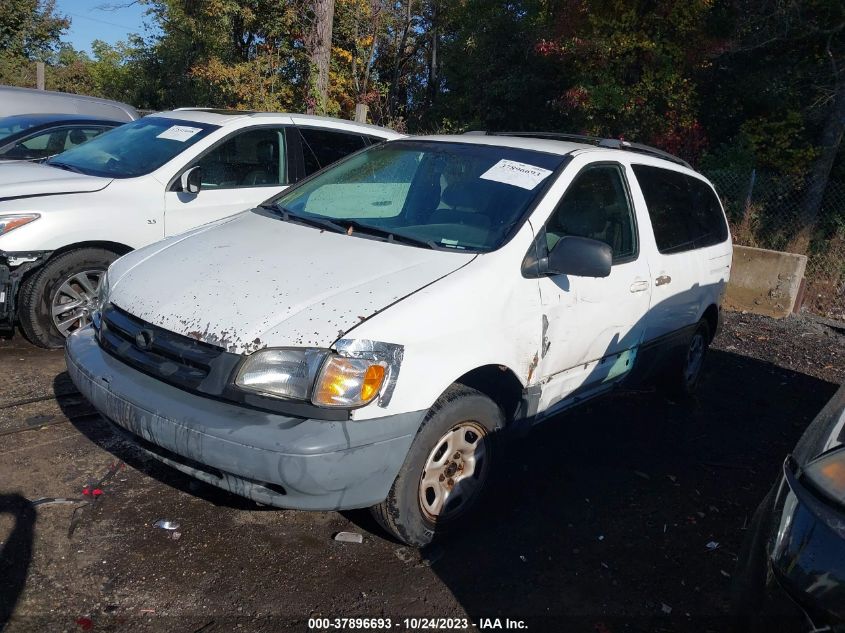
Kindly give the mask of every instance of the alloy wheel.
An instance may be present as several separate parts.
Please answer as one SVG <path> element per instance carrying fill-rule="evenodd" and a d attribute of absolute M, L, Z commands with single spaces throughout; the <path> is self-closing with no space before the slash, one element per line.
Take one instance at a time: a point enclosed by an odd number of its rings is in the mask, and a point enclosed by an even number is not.
<path fill-rule="evenodd" d="M 91 320 L 91 315 L 99 308 L 98 291 L 104 272 L 103 270 L 86 270 L 72 275 L 61 284 L 54 295 L 51 304 L 51 315 L 53 323 L 62 336 L 67 337 L 74 331 L 88 324 Z"/>

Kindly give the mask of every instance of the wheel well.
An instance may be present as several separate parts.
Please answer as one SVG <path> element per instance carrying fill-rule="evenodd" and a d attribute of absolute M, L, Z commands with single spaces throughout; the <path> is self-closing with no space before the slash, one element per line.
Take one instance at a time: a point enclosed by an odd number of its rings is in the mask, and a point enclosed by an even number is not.
<path fill-rule="evenodd" d="M 124 255 L 135 249 L 120 243 L 107 241 L 88 241 L 67 245 L 59 248 L 52 252 L 48 258 L 37 265 L 23 273 L 19 285 L 16 299 L 20 302 L 20 295 L 26 281 L 40 270 L 43 265 L 58 255 L 75 250 L 86 248 L 100 248 L 111 251 L 120 256 Z"/>
<path fill-rule="evenodd" d="M 87 248 L 100 248 L 111 251 L 121 256 L 126 254 L 134 249 L 126 245 L 119 243 L 107 241 L 90 241 L 71 244 L 60 248 L 56 250 L 51 254 L 51 258 L 69 251 Z"/>
<path fill-rule="evenodd" d="M 491 398 L 503 411 L 508 421 L 512 419 L 521 401 L 523 390 L 523 386 L 513 371 L 502 365 L 485 365 L 466 373 L 454 382 L 477 390 Z"/>
<path fill-rule="evenodd" d="M 716 334 L 718 326 L 719 312 L 717 306 L 712 303 L 705 311 L 702 318 L 708 323 L 710 334 L 710 340 L 712 341 Z"/>

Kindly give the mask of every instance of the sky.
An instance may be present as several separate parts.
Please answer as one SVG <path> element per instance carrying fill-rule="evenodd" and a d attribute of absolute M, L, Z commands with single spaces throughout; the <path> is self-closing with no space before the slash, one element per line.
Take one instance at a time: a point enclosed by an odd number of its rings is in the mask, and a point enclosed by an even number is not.
<path fill-rule="evenodd" d="M 124 40 L 133 32 L 144 36 L 153 33 L 144 27 L 146 7 L 130 0 L 56 0 L 57 13 L 67 16 L 71 21 L 70 29 L 63 35 L 62 40 L 71 43 L 76 49 L 91 53 L 91 44 L 96 38 L 111 44 Z"/>

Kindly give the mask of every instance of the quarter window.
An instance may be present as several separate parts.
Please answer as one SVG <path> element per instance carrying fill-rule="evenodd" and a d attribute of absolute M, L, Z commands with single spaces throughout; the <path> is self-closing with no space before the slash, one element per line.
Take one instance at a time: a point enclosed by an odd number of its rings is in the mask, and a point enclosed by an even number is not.
<path fill-rule="evenodd" d="M 634 165 L 633 169 L 647 205 L 658 249 L 662 254 L 676 253 L 721 243 L 727 238 L 727 228 L 722 211 L 715 193 L 705 182 L 678 172 L 645 165 Z"/>
<path fill-rule="evenodd" d="M 286 184 L 283 131 L 279 128 L 253 129 L 236 135 L 213 149 L 196 163 L 202 168 L 202 187 L 208 189 L 227 189 L 262 186 L 277 186 Z"/>
<path fill-rule="evenodd" d="M 341 132 L 309 128 L 299 128 L 300 135 L 301 135 L 306 176 L 311 174 L 352 153 L 365 147 L 366 143 L 361 135 Z"/>
<path fill-rule="evenodd" d="M 562 236 L 577 236 L 599 240 L 611 246 L 613 253 L 613 263 L 619 263 L 636 257 L 637 251 L 636 232 L 632 209 L 621 169 L 618 165 L 603 164 L 589 167 L 579 173 L 558 204 L 546 226 L 547 245 L 550 252 Z"/>

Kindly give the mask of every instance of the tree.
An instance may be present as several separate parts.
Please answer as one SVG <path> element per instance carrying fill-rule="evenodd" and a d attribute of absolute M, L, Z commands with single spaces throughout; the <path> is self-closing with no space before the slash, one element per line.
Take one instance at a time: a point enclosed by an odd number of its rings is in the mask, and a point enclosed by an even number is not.
<path fill-rule="evenodd" d="M 71 26 L 69 20 L 65 17 L 57 14 L 55 8 L 55 0 L 4 0 L 3 8 L 0 12 L 0 49 L 4 56 L 18 57 L 33 60 L 46 61 L 48 57 L 58 49 L 61 34 Z"/>
<path fill-rule="evenodd" d="M 329 78 L 335 0 L 312 0 L 308 16 L 311 23 L 305 39 L 305 43 L 310 62 L 309 71 L 309 92 L 307 102 L 307 113 L 327 114 L 328 108 Z"/>

